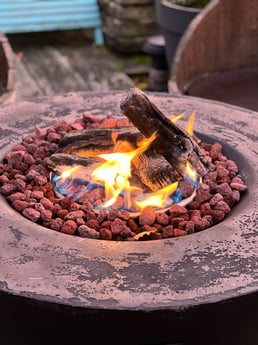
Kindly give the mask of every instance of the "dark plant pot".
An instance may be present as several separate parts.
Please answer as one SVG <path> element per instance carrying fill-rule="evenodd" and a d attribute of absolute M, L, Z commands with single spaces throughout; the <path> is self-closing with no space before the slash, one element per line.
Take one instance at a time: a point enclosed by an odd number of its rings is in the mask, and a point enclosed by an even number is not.
<path fill-rule="evenodd" d="M 177 47 L 179 42 L 181 38 L 189 24 L 192 20 L 200 11 L 200 9 L 186 7 L 172 4 L 168 1 L 164 0 L 155 0 L 156 11 L 157 21 L 160 27 L 161 31 L 164 36 L 166 44 L 165 48 L 167 63 L 170 69 Z"/>

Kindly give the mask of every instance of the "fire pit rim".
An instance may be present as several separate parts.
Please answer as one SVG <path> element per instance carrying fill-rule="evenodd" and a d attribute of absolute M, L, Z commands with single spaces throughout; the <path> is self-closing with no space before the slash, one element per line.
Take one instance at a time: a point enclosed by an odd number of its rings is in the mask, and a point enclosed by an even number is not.
<path fill-rule="evenodd" d="M 240 293 L 247 293 L 257 290 L 257 280 L 249 281 L 252 277 L 250 268 L 249 270 L 249 278 L 244 281 L 242 285 L 237 287 L 232 284 L 238 277 L 231 278 L 231 282 L 228 290 L 220 291 L 208 293 L 209 287 L 202 286 L 200 295 L 191 295 L 187 288 L 185 290 L 188 294 L 188 298 L 183 299 L 179 297 L 175 299 L 176 294 L 172 295 L 172 290 L 168 290 L 165 298 L 154 294 L 158 292 L 154 280 L 148 278 L 150 284 L 147 295 L 151 294 L 151 301 L 146 304 L 146 292 L 142 289 L 136 293 L 132 285 L 126 288 L 126 283 L 129 284 L 130 274 L 135 273 L 137 279 L 134 281 L 143 282 L 145 275 L 153 271 L 153 267 L 157 268 L 155 260 L 150 256 L 158 254 L 150 251 L 146 251 L 146 247 L 162 247 L 168 250 L 177 247 L 183 243 L 188 244 L 194 241 L 197 246 L 201 239 L 203 248 L 210 249 L 212 253 L 202 252 L 200 251 L 196 254 L 205 255 L 207 259 L 212 254 L 212 259 L 216 261 L 216 251 L 212 252 L 210 243 L 210 239 L 222 225 L 227 238 L 226 242 L 230 246 L 237 239 L 234 237 L 237 229 L 229 228 L 230 217 L 221 224 L 216 225 L 211 229 L 193 235 L 175 239 L 136 243 L 103 243 L 103 241 L 88 239 L 82 239 L 56 233 L 37 225 L 35 231 L 36 238 L 44 242 L 44 250 L 51 251 L 52 249 L 58 259 L 58 252 L 61 257 L 56 263 L 54 270 L 58 269 L 58 265 L 64 260 L 64 265 L 69 263 L 68 256 L 73 257 L 73 260 L 78 254 L 78 249 L 82 248 L 83 243 L 91 241 L 92 245 L 95 249 L 91 249 L 91 254 L 88 253 L 88 259 L 83 263 L 79 260 L 76 265 L 76 272 L 73 271 L 71 266 L 69 273 L 85 274 L 89 268 L 92 270 L 103 264 L 98 256 L 96 262 L 89 261 L 89 257 L 95 252 L 96 247 L 103 252 L 104 250 L 106 257 L 106 263 L 109 269 L 113 267 L 112 278 L 116 277 L 116 283 L 120 284 L 118 294 L 115 298 L 105 290 L 99 298 L 94 298 L 94 294 L 83 295 L 81 291 L 81 285 L 79 289 L 67 280 L 61 291 L 61 298 L 57 297 L 57 292 L 51 285 L 52 291 L 47 284 L 47 280 L 42 280 L 41 291 L 32 286 L 35 282 L 28 284 L 27 290 L 19 288 L 18 282 L 12 281 L 8 281 L 8 274 L 4 271 L 0 280 L 7 283 L 2 285 L 1 290 L 5 292 L 29 297 L 35 299 L 46 301 L 50 300 L 58 304 L 66 304 L 74 306 L 81 306 L 91 308 L 97 308 L 123 309 L 124 307 L 134 309 L 139 309 L 176 308 L 186 307 L 200 302 L 205 303 L 213 301 L 235 297 Z M 31 263 L 37 267 L 41 267 L 42 262 L 35 262 L 35 258 L 38 260 L 43 258 L 47 253 L 41 250 L 41 257 L 39 247 L 30 242 L 30 232 L 36 225 L 27 220 L 28 227 L 25 229 L 19 229 L 20 219 L 21 215 L 16 214 L 17 220 L 12 219 L 12 224 L 10 228 L 1 229 L 9 234 L 9 238 L 1 239 L 3 245 L 9 245 L 9 248 L 16 249 L 18 244 L 22 250 L 22 254 L 20 262 L 15 255 L 11 259 L 10 252 L 4 259 L 4 263 L 10 270 L 10 275 L 15 274 L 17 268 L 21 269 L 28 264 L 28 267 Z M 42 110 L 41 104 L 49 111 L 47 120 L 61 113 L 57 105 L 61 99 L 65 104 L 68 99 L 70 111 L 68 115 L 72 113 L 73 117 L 76 113 L 76 106 L 74 106 L 78 100 L 87 99 L 85 108 L 93 103 L 88 100 L 89 94 L 87 93 L 59 96 L 53 99 L 45 98 L 39 99 L 25 103 L 21 102 L 18 108 L 23 109 L 22 116 L 27 112 L 26 106 L 40 105 L 38 112 L 39 114 Z M 187 97 L 175 97 L 169 96 L 171 100 L 175 99 L 182 102 L 181 106 L 190 107 L 198 105 L 201 109 L 203 104 L 208 104 L 219 113 L 234 110 L 254 116 L 254 112 L 247 111 L 237 107 L 233 107 L 214 102 Z M 163 262 L 161 264 L 155 277 L 160 279 L 165 273 L 171 275 L 171 268 L 177 263 L 169 261 Z M 245 244 L 252 248 L 253 254 L 255 255 L 255 245 L 248 240 L 248 233 L 253 229 L 242 229 L 240 234 L 245 235 Z M 6 202 L 6 209 L 3 207 L 2 222 L 9 220 L 9 215 L 15 215 L 16 211 L 11 210 Z M 255 203 L 257 192 L 245 196 L 246 203 L 244 209 L 245 211 L 251 203 Z M 186 263 L 192 269 L 191 264 L 202 273 L 202 268 L 197 262 L 189 260 L 190 256 L 188 254 Z M 110 101 L 109 106 L 114 107 L 115 100 L 119 101 L 119 94 L 109 93 Z M 252 225 L 252 218 L 257 215 L 246 212 L 245 216 L 248 227 Z M 246 254 L 246 259 L 249 264 L 256 262 L 257 255 L 252 258 L 252 252 Z M 147 271 L 143 274 L 136 271 L 132 272 L 129 268 L 134 266 L 136 269 L 143 268 L 142 264 Z M 113 265 L 108 265 L 108 256 L 111 250 L 114 255 L 113 259 Z M 219 121 L 223 122 L 221 114 L 220 117 L 214 117 L 213 119 L 216 126 L 220 127 Z M 162 98 L 167 99 L 167 95 L 152 95 L 158 99 L 162 104 Z M 106 277 L 106 288 L 112 286 L 110 279 Z M 237 258 L 231 257 L 232 252 L 228 257 L 228 262 L 232 263 Z M 257 186 L 257 176 L 253 176 L 253 186 Z M 221 249 L 220 257 L 227 251 L 230 247 Z M 35 253 L 35 257 L 31 262 L 28 253 Z M 5 106 L 0 109 L 4 112 L 14 106 L 11 104 L 10 108 Z M 130 301 L 130 294 L 133 294 L 136 300 L 135 302 Z M 65 245 L 61 250 L 55 247 L 61 243 Z M 76 242 L 77 247 L 68 245 L 68 242 Z M 254 161 L 252 174 L 254 174 L 257 167 Z M 235 142 L 237 149 L 241 151 L 238 141 Z M 212 269 L 204 265 L 203 271 Z M 2 148 L 6 148 L 4 144 L 6 139 L 5 137 L 2 143 Z M 142 262 L 136 262 L 136 258 L 142 258 Z M 181 272 L 182 278 L 186 278 L 185 272 Z M 103 97 L 94 93 L 95 98 L 101 98 Z M 179 282 L 181 276 L 177 274 L 177 281 Z M 64 271 L 62 271 L 62 279 L 65 279 Z M 90 279 L 90 283 L 94 285 L 94 280 Z M 150 287 L 154 289 L 151 293 L 149 292 Z M 74 102 L 69 102 L 71 96 Z M 115 246 L 117 252 L 112 251 Z M 122 261 L 122 268 L 118 266 Z M 245 141 L 251 141 L 247 137 Z M 182 270 L 182 266 L 176 267 Z M 95 277 L 92 273 L 90 278 Z M 227 129 L 228 133 L 233 131 Z M 246 246 L 243 250 L 249 249 Z M 86 276 L 85 281 L 89 282 Z M 240 206 L 236 205 L 236 210 Z M 237 213 L 234 208 L 233 213 Z M 46 293 L 41 293 L 44 289 Z M 125 244 L 127 250 L 125 253 Z M 79 270 L 79 264 L 82 265 Z M 211 272 L 214 275 L 215 270 Z M 176 277 L 170 277 L 172 280 Z M 50 105 L 46 104 L 50 101 Z M 99 278 L 96 274 L 95 278 Z M 165 288 L 169 288 L 168 284 Z"/>

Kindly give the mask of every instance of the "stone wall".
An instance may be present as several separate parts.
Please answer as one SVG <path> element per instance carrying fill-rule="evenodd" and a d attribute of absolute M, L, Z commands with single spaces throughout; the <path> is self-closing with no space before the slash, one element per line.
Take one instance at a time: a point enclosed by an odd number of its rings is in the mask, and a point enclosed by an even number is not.
<path fill-rule="evenodd" d="M 103 30 L 105 39 L 105 43 L 119 53 L 133 53 L 142 52 L 142 47 L 148 37 L 152 35 L 160 33 L 160 31 L 156 19 L 155 4 L 155 0 L 98 0 L 103 24 Z"/>

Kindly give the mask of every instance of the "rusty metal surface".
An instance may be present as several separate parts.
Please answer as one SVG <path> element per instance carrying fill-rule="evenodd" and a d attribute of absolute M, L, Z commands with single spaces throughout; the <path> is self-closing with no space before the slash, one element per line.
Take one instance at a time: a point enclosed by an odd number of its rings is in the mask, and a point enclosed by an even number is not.
<path fill-rule="evenodd" d="M 0 228 L 0 291 L 41 301 L 46 301 L 65 305 L 110 310 L 159 310 L 163 308 L 175 310 L 187 309 L 192 306 L 220 301 L 258 291 L 258 269 L 257 265 L 258 253 L 258 136 L 257 132 L 258 114 L 244 109 L 212 101 L 190 97 L 174 97 L 170 95 L 150 93 L 149 97 L 165 114 L 170 115 L 185 112 L 187 116 L 196 111 L 196 120 L 195 130 L 208 136 L 211 141 L 219 140 L 223 144 L 225 153 L 239 164 L 240 172 L 248 187 L 248 191 L 224 222 L 204 231 L 183 237 L 163 240 L 132 243 L 113 242 L 81 238 L 55 232 L 28 221 L 14 210 L 1 197 Z M 36 127 L 46 127 L 59 119 L 70 121 L 86 112 L 101 116 L 111 114 L 119 116 L 119 104 L 124 92 L 107 92 L 102 94 L 92 93 L 73 93 L 51 98 L 42 98 L 0 106 L 0 150 L 1 157 L 25 134 L 33 132 Z"/>

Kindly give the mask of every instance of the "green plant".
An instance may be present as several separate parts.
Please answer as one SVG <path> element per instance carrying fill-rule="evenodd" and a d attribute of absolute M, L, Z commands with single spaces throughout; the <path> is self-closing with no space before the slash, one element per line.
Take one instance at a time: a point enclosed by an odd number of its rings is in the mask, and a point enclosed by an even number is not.
<path fill-rule="evenodd" d="M 169 0 L 170 3 L 182 6 L 196 8 L 202 8 L 204 7 L 208 4 L 210 0 Z"/>

